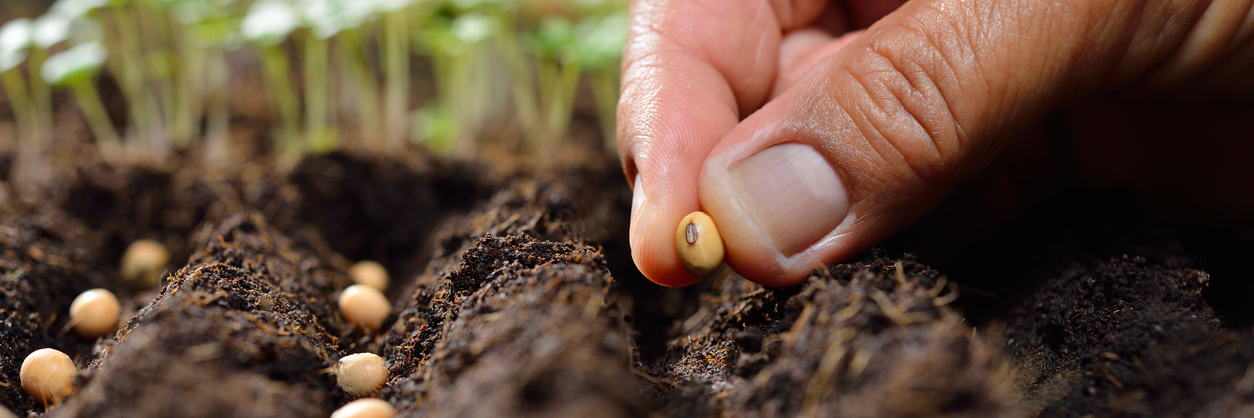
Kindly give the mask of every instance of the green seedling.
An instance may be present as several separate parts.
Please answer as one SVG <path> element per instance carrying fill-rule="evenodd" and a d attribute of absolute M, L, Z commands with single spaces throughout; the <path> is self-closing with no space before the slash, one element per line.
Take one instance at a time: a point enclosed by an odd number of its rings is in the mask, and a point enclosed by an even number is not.
<path fill-rule="evenodd" d="M 368 145 L 380 150 L 387 147 L 377 142 L 383 140 L 383 118 L 379 112 L 380 106 L 379 88 L 375 74 L 368 41 L 370 32 L 365 24 L 376 18 L 383 6 L 374 1 L 319 0 L 311 4 L 315 12 L 306 11 L 307 15 L 312 15 L 311 30 L 313 36 L 318 39 L 330 39 L 335 46 L 339 55 L 336 60 L 341 74 L 346 74 L 351 79 L 353 99 L 357 105 L 355 119 L 360 131 L 360 136 Z M 330 116 L 334 117 L 339 113 L 332 108 Z"/>
<path fill-rule="evenodd" d="M 385 127 L 386 140 L 389 146 L 396 147 L 402 143 L 408 131 L 411 51 L 408 9 L 412 2 L 407 0 L 383 0 L 378 3 L 382 16 L 383 32 L 381 47 L 384 65 L 384 73 L 385 87 L 384 91 Z"/>
<path fill-rule="evenodd" d="M 95 77 L 99 72 L 107 57 L 107 50 L 104 45 L 98 42 L 87 42 L 50 56 L 39 71 L 42 79 L 49 84 L 70 89 L 84 114 L 103 157 L 112 164 L 119 163 L 123 155 L 120 141 L 111 123 L 94 83 Z"/>
<path fill-rule="evenodd" d="M 5 92 L 14 115 L 19 139 L 17 146 L 18 157 L 16 161 L 15 178 L 23 182 L 40 185 L 49 179 L 49 170 L 47 162 L 47 142 L 45 138 L 49 133 L 51 118 L 41 112 L 42 108 L 33 107 L 29 88 L 21 66 L 26 60 L 33 43 L 33 25 L 30 19 L 15 19 L 0 27 L 0 84 Z"/>
<path fill-rule="evenodd" d="M 226 52 L 233 46 L 236 18 L 230 14 L 232 0 L 159 0 L 154 5 L 160 9 L 156 20 L 165 22 L 166 39 L 172 40 L 164 49 L 149 53 L 158 63 L 150 73 L 161 91 L 163 113 L 169 136 L 176 147 L 185 148 L 198 135 L 202 118 L 207 122 L 203 135 L 207 148 L 205 158 L 212 163 L 226 162 L 230 136 L 230 110 L 227 95 L 230 77 L 230 69 L 226 61 Z M 162 25 L 153 25 L 153 31 L 159 31 Z"/>
<path fill-rule="evenodd" d="M 612 153 L 616 152 L 616 115 L 619 92 L 621 57 L 626 38 L 628 21 L 626 14 L 620 11 L 601 17 L 593 17 L 582 22 L 577 30 L 580 34 L 577 52 L 583 70 L 588 74 L 598 112 L 603 141 L 607 152 Z"/>
<path fill-rule="evenodd" d="M 29 94 L 20 66 L 27 58 L 32 40 L 33 31 L 30 19 L 15 19 L 4 24 L 0 29 L 0 82 L 3 86 L 10 105 L 15 115 L 19 133 L 23 142 L 29 142 L 32 138 L 32 131 L 36 122 L 33 120 Z"/>
<path fill-rule="evenodd" d="M 266 77 L 270 96 L 281 118 L 281 127 L 277 135 L 279 152 L 290 154 L 299 154 L 300 107 L 299 100 L 290 76 L 290 67 L 288 58 L 281 45 L 291 33 L 299 27 L 299 16 L 296 10 L 287 3 L 273 0 L 262 0 L 252 4 L 248 13 L 241 23 L 240 35 L 258 47 Z"/>
<path fill-rule="evenodd" d="M 544 20 L 532 38 L 536 53 L 537 83 L 539 90 L 539 104 L 542 114 L 542 135 L 537 143 L 533 144 L 533 151 L 540 153 L 547 153 L 557 148 L 557 143 L 566 137 L 574 104 L 574 100 L 581 74 L 577 48 L 577 37 L 573 26 L 568 20 L 560 18 L 549 18 Z"/>
<path fill-rule="evenodd" d="M 423 129 L 431 133 L 440 133 L 444 135 L 423 138 L 435 150 L 447 154 L 458 148 L 465 149 L 473 148 L 473 143 L 468 138 L 477 132 L 464 128 L 480 127 L 508 104 L 505 96 L 498 93 L 505 91 L 503 84 L 508 65 L 499 65 L 491 42 L 498 31 L 494 21 L 487 13 L 469 12 L 454 17 L 442 16 L 423 32 L 424 45 L 431 55 L 437 87 L 438 98 L 435 107 L 426 112 L 426 120 L 438 115 L 449 119 L 443 122 L 435 121 L 443 126 L 438 129 Z"/>

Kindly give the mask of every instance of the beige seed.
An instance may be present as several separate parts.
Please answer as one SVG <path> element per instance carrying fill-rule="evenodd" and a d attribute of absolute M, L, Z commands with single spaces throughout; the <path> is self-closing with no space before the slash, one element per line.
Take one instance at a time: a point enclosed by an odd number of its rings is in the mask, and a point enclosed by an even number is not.
<path fill-rule="evenodd" d="M 375 394 L 386 382 L 388 378 L 388 367 L 380 356 L 369 353 L 359 353 L 344 357 L 337 363 L 334 370 L 337 378 L 337 384 L 348 394 L 359 397 Z"/>
<path fill-rule="evenodd" d="M 142 239 L 134 242 L 128 247 L 123 256 L 120 268 L 120 273 L 123 279 L 132 287 L 137 289 L 150 288 L 157 285 L 160 279 L 160 274 L 170 258 L 169 252 L 165 246 L 155 241 L 147 239 Z"/>
<path fill-rule="evenodd" d="M 3 406 L 0 406 L 0 418 L 17 418 L 17 416 L 8 409 Z"/>
<path fill-rule="evenodd" d="M 344 289 L 339 298 L 338 303 L 343 318 L 349 322 L 359 325 L 372 330 L 380 328 L 384 320 L 390 313 L 390 304 L 384 295 L 379 290 L 366 285 L 356 284 Z"/>
<path fill-rule="evenodd" d="M 711 217 L 704 212 L 696 211 L 685 216 L 677 228 L 675 239 L 675 244 L 678 257 L 686 270 L 698 277 L 706 277 L 717 271 L 723 263 L 725 252 L 723 241 Z"/>
<path fill-rule="evenodd" d="M 74 299 L 70 307 L 70 322 L 79 336 L 83 338 L 92 340 L 108 334 L 116 329 L 119 321 L 120 309 L 120 304 L 116 296 L 108 290 L 96 288 L 84 292 Z"/>
<path fill-rule="evenodd" d="M 36 401 L 42 402 L 45 406 L 58 404 L 73 391 L 75 378 L 77 371 L 73 361 L 65 354 L 57 350 L 49 348 L 43 348 L 32 353 L 26 357 L 20 369 L 20 378 L 22 386 Z"/>
<path fill-rule="evenodd" d="M 386 291 L 389 281 L 389 276 L 387 270 L 380 264 L 374 261 L 365 260 L 355 263 L 349 270 L 349 276 L 358 284 L 362 284 L 370 286 L 381 291 Z"/>
<path fill-rule="evenodd" d="M 395 415 L 395 411 L 389 403 L 381 399 L 373 398 L 364 398 L 350 402 L 332 413 L 331 418 L 391 418 Z"/>

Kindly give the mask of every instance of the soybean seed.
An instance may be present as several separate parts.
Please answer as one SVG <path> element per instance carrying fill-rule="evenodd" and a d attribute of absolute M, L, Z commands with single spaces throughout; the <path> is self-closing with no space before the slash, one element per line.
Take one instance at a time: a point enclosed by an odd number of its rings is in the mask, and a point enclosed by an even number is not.
<path fill-rule="evenodd" d="M 395 411 L 389 403 L 383 400 L 375 398 L 363 398 L 348 403 L 331 414 L 331 418 L 391 418 L 395 415 Z"/>
<path fill-rule="evenodd" d="M 725 252 L 723 241 L 711 217 L 703 212 L 697 211 L 689 214 L 683 218 L 676 231 L 675 240 L 676 251 L 681 263 L 687 271 L 698 277 L 706 277 L 716 272 L 723 263 Z"/>
<path fill-rule="evenodd" d="M 386 382 L 388 378 L 388 369 L 386 364 L 380 356 L 369 353 L 359 353 L 344 357 L 337 363 L 334 369 L 337 379 L 337 383 L 345 392 L 358 397 L 371 395 L 377 392 Z"/>
<path fill-rule="evenodd" d="M 356 284 L 345 288 L 338 300 L 338 304 L 342 315 L 345 320 L 351 323 L 357 324 L 368 329 L 373 330 L 380 328 L 384 320 L 390 313 L 390 304 L 385 296 L 379 290 L 366 285 Z"/>
<path fill-rule="evenodd" d="M 66 354 L 51 348 L 43 348 L 32 353 L 25 358 L 20 369 L 20 378 L 23 389 L 36 400 L 42 402 L 45 406 L 58 404 L 73 391 L 75 378 L 77 371 L 73 362 Z"/>
<path fill-rule="evenodd" d="M 375 288 L 381 291 L 386 291 L 389 281 L 389 276 L 387 270 L 378 262 L 367 260 L 356 262 L 349 270 L 349 276 L 353 279 L 355 283 L 367 285 Z"/>
<path fill-rule="evenodd" d="M 74 299 L 70 307 L 70 321 L 76 333 L 82 338 L 92 340 L 108 334 L 116 329 L 119 321 L 120 309 L 120 303 L 113 293 L 105 289 L 96 288 L 84 292 Z"/>
<path fill-rule="evenodd" d="M 170 254 L 165 246 L 155 241 L 147 239 L 142 239 L 134 242 L 128 247 L 124 254 L 121 262 L 120 271 L 122 278 L 132 287 L 137 289 L 150 288 L 158 284 L 161 272 L 170 259 Z"/>

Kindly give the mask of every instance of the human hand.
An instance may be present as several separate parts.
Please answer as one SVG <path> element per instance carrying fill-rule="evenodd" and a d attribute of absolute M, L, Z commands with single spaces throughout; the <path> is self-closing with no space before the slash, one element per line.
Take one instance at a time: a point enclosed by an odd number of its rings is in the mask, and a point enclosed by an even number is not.
<path fill-rule="evenodd" d="M 673 237 L 681 217 L 700 209 L 712 215 L 726 243 L 726 263 L 746 278 L 771 286 L 796 284 L 816 266 L 853 257 L 925 215 L 961 183 L 981 172 L 1027 135 L 1039 138 L 1041 120 L 1063 107 L 1075 172 L 1107 182 L 1128 182 L 1152 195 L 1214 209 L 1206 213 L 1247 223 L 1254 210 L 1254 170 L 1249 169 L 1254 141 L 1245 125 L 1254 120 L 1254 7 L 1247 1 L 1159 1 L 833 0 L 634 0 L 631 5 L 631 27 L 625 51 L 622 98 L 619 108 L 619 152 L 634 190 L 631 236 L 632 255 L 644 275 L 661 285 L 682 286 L 701 280 L 685 271 L 676 256 Z"/>

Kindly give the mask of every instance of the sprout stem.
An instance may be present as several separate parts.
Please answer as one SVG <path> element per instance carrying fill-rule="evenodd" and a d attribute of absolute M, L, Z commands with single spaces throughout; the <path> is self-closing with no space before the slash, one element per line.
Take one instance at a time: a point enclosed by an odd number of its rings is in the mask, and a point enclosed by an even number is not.
<path fill-rule="evenodd" d="M 521 123 L 525 140 L 530 143 L 534 143 L 542 134 L 538 132 L 539 118 L 539 106 L 536 95 L 536 82 L 516 31 L 508 17 L 499 17 L 495 19 L 500 29 L 497 33 L 502 55 L 505 59 L 511 75 L 511 91 L 518 118 Z"/>
<path fill-rule="evenodd" d="M 117 65 L 119 80 L 123 91 L 130 105 L 132 124 L 138 136 L 145 142 L 151 141 L 150 130 L 154 125 L 151 116 L 155 110 L 144 85 L 143 53 L 137 28 L 138 23 L 135 17 L 135 9 L 131 6 L 123 6 L 114 9 L 115 24 L 117 28 L 121 61 Z"/>
<path fill-rule="evenodd" d="M 48 57 L 48 51 L 40 48 L 32 48 L 28 60 L 28 64 L 31 74 L 29 78 L 32 110 L 31 115 L 34 125 L 31 132 L 32 136 L 40 138 L 38 142 L 43 142 L 43 138 L 51 133 L 53 120 L 52 89 L 37 73 Z"/>
<path fill-rule="evenodd" d="M 114 129 L 96 88 L 93 80 L 89 79 L 72 84 L 70 88 L 92 131 L 102 155 L 109 164 L 117 166 L 123 154 L 120 141 Z"/>
<path fill-rule="evenodd" d="M 0 73 L 0 83 L 2 83 L 11 108 L 14 113 L 17 124 L 19 135 L 23 143 L 38 140 L 33 136 L 34 124 L 34 110 L 31 106 L 29 94 L 19 66 Z"/>
<path fill-rule="evenodd" d="M 208 110 L 207 128 L 205 134 L 206 153 L 205 157 L 211 164 L 225 164 L 228 160 L 230 149 L 230 108 L 227 96 L 230 85 L 229 80 L 230 76 L 228 63 L 222 48 L 212 47 L 208 51 L 207 84 L 211 87 L 207 90 L 206 103 Z"/>
<path fill-rule="evenodd" d="M 288 59 L 281 45 L 262 47 L 262 61 L 267 77 L 267 85 L 271 90 L 270 94 L 280 115 L 282 127 L 280 129 L 279 147 L 281 152 L 299 152 L 298 132 L 300 123 L 299 103 L 290 78 Z"/>
<path fill-rule="evenodd" d="M 15 116 L 19 140 L 17 146 L 18 153 L 17 166 L 17 179 L 34 184 L 41 184 L 48 179 L 49 167 L 46 163 L 45 143 L 37 125 L 35 109 L 31 108 L 29 94 L 19 66 L 4 72 L 0 72 L 0 83 L 2 83 L 11 108 Z"/>
<path fill-rule="evenodd" d="M 384 15 L 384 29 L 383 45 L 386 75 L 385 108 L 387 142 L 392 148 L 401 145 L 408 130 L 408 104 L 410 80 L 410 61 L 405 9 Z"/>
<path fill-rule="evenodd" d="M 551 153 L 566 136 L 573 109 L 574 96 L 576 92 L 581 73 L 577 62 L 561 62 L 559 57 L 551 57 L 547 59 L 542 58 L 537 61 L 541 105 L 543 110 L 545 127 L 542 140 L 535 144 L 537 148 L 532 150 L 541 155 Z"/>
<path fill-rule="evenodd" d="M 304 67 L 305 110 L 306 140 L 310 149 L 316 152 L 325 152 L 335 149 L 337 140 L 328 122 L 329 114 L 329 86 L 328 81 L 329 51 L 329 42 L 311 34 L 305 38 L 305 57 Z"/>
<path fill-rule="evenodd" d="M 371 59 L 367 54 L 361 37 L 355 29 L 342 32 L 338 43 L 343 51 L 350 56 L 345 59 L 348 70 L 356 85 L 355 92 L 357 96 L 358 108 L 357 122 L 361 131 L 362 139 L 365 143 L 378 145 L 378 141 L 383 140 L 380 128 L 382 119 L 379 114 L 379 93 L 374 74 L 369 65 Z"/>
<path fill-rule="evenodd" d="M 594 99 L 596 103 L 605 151 L 613 155 L 617 149 L 616 134 L 616 122 L 620 80 L 619 69 L 618 65 L 613 65 L 594 73 L 590 77 Z"/>

